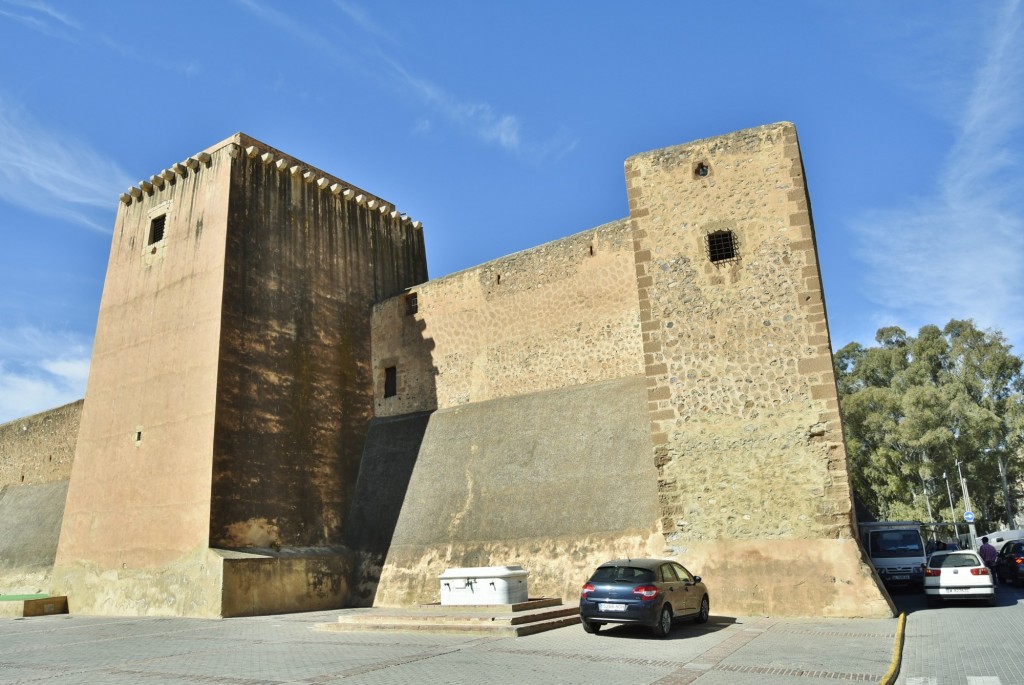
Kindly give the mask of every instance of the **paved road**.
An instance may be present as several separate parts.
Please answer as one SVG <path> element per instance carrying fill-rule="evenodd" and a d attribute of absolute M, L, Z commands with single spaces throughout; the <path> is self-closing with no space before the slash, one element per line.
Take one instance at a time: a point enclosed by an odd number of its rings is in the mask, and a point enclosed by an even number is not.
<path fill-rule="evenodd" d="M 714 617 L 707 625 L 679 625 L 667 640 L 653 639 L 647 631 L 623 625 L 588 636 L 578 625 L 522 638 L 471 637 L 420 633 L 328 633 L 311 630 L 314 623 L 336 620 L 338 611 L 270 617 L 209 620 L 170 618 L 110 618 L 75 616 L 0 621 L 0 684 L 69 685 L 84 683 L 163 685 L 201 683 L 216 685 L 279 685 L 479 683 L 538 684 L 542 683 L 700 685 L 821 685 L 838 681 L 877 683 L 890 664 L 897 620 L 780 620 L 768 618 L 736 619 Z"/>
<path fill-rule="evenodd" d="M 838 682 L 878 683 L 890 665 L 897 619 L 815 620 L 713 617 L 707 625 L 682 624 L 666 640 L 653 639 L 647 631 L 626 626 L 602 630 L 600 635 L 587 635 L 577 626 L 521 638 L 480 637 L 406 632 L 325 633 L 312 630 L 316 623 L 336 620 L 338 611 L 222 620 L 56 616 L 20 620 L 0 619 L 0 685 L 76 685 L 84 683 L 163 685 L 273 685 L 507 683 L 517 685 L 540 683 L 699 685 L 821 685 Z M 896 595 L 897 604 L 908 614 L 903 666 L 897 685 L 1024 685 L 1024 588 L 1000 587 L 998 606 L 968 605 L 928 609 L 919 593 Z"/>
<path fill-rule="evenodd" d="M 939 608 L 928 608 L 921 593 L 894 594 L 893 598 L 900 610 L 907 613 L 906 640 L 901 671 L 896 685 L 1024 685 L 1024 589 L 1001 584 L 997 589 L 998 606 L 988 607 L 981 603 L 949 603 Z"/>

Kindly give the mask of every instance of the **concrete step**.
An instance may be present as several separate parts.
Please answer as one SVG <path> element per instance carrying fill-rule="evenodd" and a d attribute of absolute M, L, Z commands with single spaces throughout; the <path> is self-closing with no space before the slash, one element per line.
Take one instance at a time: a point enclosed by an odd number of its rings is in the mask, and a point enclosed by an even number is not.
<path fill-rule="evenodd" d="M 561 600 L 534 602 L 532 608 L 518 605 L 458 606 L 423 605 L 405 608 L 377 608 L 348 610 L 340 615 L 337 622 L 316 624 L 315 629 L 325 631 L 374 631 L 389 630 L 420 631 L 507 636 L 527 635 L 579 623 L 578 607 L 574 606 L 562 606 Z"/>

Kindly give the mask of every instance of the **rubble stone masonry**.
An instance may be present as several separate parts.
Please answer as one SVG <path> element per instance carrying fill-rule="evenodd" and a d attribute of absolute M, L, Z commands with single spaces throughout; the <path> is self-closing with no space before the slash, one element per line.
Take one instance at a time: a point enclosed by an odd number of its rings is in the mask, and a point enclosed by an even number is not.
<path fill-rule="evenodd" d="M 643 374 L 640 333 L 636 294 L 631 229 L 624 219 L 417 286 L 402 297 L 387 300 L 375 308 L 372 344 L 375 374 L 376 416 L 390 416 L 441 408 Z M 386 368 L 394 367 L 397 381 L 396 394 L 385 397 Z"/>
<path fill-rule="evenodd" d="M 810 211 L 795 129 L 791 124 L 778 124 L 634 156 L 625 165 L 636 252 L 636 265 L 651 434 L 659 477 L 662 526 L 672 556 L 689 559 L 710 578 L 729 580 L 718 589 L 719 602 L 737 613 L 778 613 L 781 607 L 817 607 L 826 616 L 889 611 L 854 538 L 851 499 L 823 297 Z M 734 254 L 713 254 L 723 236 L 730 236 Z"/>

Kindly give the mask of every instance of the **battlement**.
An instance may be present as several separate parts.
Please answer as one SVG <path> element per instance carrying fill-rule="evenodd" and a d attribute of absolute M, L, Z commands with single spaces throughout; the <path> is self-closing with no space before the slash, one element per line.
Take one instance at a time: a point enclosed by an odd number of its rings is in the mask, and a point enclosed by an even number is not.
<path fill-rule="evenodd" d="M 242 155 L 250 159 L 258 159 L 264 166 L 271 166 L 283 174 L 288 174 L 342 199 L 400 220 L 418 230 L 422 228 L 421 222 L 415 221 L 405 213 L 398 211 L 394 204 L 339 178 L 305 163 L 242 133 L 236 134 L 151 176 L 149 180 L 141 180 L 120 196 L 120 201 L 127 206 L 144 196 L 152 196 L 191 174 L 198 174 L 202 169 L 211 167 L 214 155 L 224 150 L 232 160 Z"/>

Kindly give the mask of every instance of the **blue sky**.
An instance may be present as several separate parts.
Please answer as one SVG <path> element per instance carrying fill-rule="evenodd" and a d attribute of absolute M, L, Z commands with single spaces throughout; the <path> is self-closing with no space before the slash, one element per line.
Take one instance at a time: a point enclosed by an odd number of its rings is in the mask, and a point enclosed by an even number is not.
<path fill-rule="evenodd" d="M 0 423 L 83 397 L 118 195 L 131 185 L 240 130 L 381 196 L 424 224 L 432 278 L 628 215 L 622 165 L 631 154 L 782 120 L 797 124 L 809 182 L 834 350 L 853 340 L 871 344 L 877 327 L 896 324 L 914 333 L 922 325 L 963 317 L 1002 331 L 1024 354 L 1024 127 L 1024 11 L 1019 0 L 997 2 L 826 0 L 631 3 L 467 2 L 196 0 L 157 3 L 0 1 Z"/>

